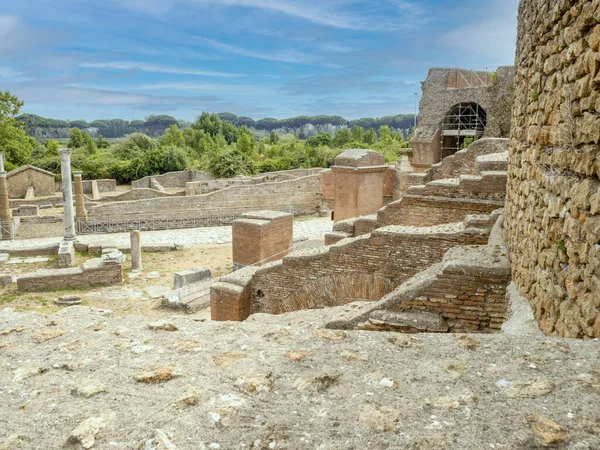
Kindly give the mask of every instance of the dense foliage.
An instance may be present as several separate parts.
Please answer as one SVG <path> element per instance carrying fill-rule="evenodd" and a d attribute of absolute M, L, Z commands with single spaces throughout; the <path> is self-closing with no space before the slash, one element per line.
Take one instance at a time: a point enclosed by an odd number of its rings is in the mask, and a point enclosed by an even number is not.
<path fill-rule="evenodd" d="M 118 183 L 127 183 L 145 176 L 193 168 L 205 170 L 218 177 L 230 177 L 241 174 L 248 175 L 271 171 L 330 166 L 338 153 L 348 148 L 371 148 L 383 154 L 388 162 L 394 162 L 399 156 L 398 148 L 407 146 L 402 134 L 385 125 L 365 130 L 361 125 L 355 125 L 349 128 L 341 124 L 335 133 L 328 132 L 325 127 L 316 135 L 304 140 L 291 133 L 277 133 L 274 129 L 260 139 L 245 123 L 235 124 L 214 114 L 204 112 L 189 126 L 182 129 L 178 123 L 168 120 L 168 116 L 153 116 L 158 126 L 165 127 L 161 137 L 156 139 L 143 133 L 134 132 L 112 142 L 107 141 L 102 134 L 92 137 L 82 122 L 68 129 L 68 141 L 62 141 L 73 150 L 71 161 L 74 168 L 82 171 L 85 179 L 115 178 Z M 58 150 L 61 145 L 57 140 L 49 139 L 43 145 L 27 135 L 21 123 L 14 118 L 23 104 L 6 92 L 0 99 L 0 142 L 11 141 L 2 146 L 8 150 L 8 161 L 14 165 L 27 163 L 60 174 L 60 161 Z"/>

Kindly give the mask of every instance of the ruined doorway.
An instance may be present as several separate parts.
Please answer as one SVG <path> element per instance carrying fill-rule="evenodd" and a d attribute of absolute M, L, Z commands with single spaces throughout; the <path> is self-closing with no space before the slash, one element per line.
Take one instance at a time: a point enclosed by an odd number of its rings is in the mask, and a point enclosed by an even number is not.
<path fill-rule="evenodd" d="M 446 114 L 442 122 L 441 143 L 441 157 L 442 159 L 455 153 L 465 147 L 470 143 L 482 137 L 484 133 L 487 120 L 487 115 L 485 111 L 479 104 L 471 102 L 465 103 L 461 102 L 453 106 Z"/>

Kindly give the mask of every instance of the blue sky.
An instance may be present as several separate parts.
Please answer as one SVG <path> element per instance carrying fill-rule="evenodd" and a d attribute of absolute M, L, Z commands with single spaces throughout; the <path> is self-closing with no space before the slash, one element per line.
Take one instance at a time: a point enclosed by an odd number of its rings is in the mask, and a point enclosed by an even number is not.
<path fill-rule="evenodd" d="M 0 0 L 0 90 L 9 90 L 25 101 L 24 112 L 62 119 L 93 119 L 108 118 L 139 119 L 151 114 L 167 114 L 192 121 L 201 111 L 230 112 L 255 118 L 321 114 L 340 115 L 347 118 L 372 117 L 414 112 L 414 96 L 431 67 L 493 68 L 514 63 L 517 0 L 167 0 Z"/>

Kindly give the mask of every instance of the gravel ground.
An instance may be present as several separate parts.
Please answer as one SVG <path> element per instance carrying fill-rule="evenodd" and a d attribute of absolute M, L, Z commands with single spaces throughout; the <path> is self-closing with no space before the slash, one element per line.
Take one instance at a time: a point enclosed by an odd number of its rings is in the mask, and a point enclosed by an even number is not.
<path fill-rule="evenodd" d="M 231 242 L 231 226 L 220 226 L 216 227 L 209 227 L 175 230 L 151 231 L 141 232 L 141 245 L 169 245 L 175 242 L 185 245 L 191 246 L 209 244 L 221 244 Z M 322 236 L 332 230 L 333 222 L 328 218 L 311 217 L 306 220 L 294 220 L 294 240 L 308 239 Z M 77 237 L 78 241 L 87 244 L 115 243 L 120 247 L 124 246 L 128 247 L 130 242 L 129 233 L 115 233 L 111 234 L 82 235 Z M 40 245 L 46 245 L 60 242 L 63 238 L 57 237 L 8 241 L 1 241 L 0 246 L 0 251 L 9 253 L 17 249 L 31 248 Z"/>
<path fill-rule="evenodd" d="M 320 328 L 334 313 L 354 307 L 350 306 L 273 316 L 257 315 L 242 323 L 218 323 L 180 316 L 160 319 L 136 316 L 114 317 L 109 311 L 73 306 L 49 316 L 0 310 L 0 448 L 24 449 L 86 448 L 116 449 L 534 449 L 549 441 L 571 450 L 600 449 L 600 347 L 597 341 L 566 340 L 502 335 L 406 335 L 360 331 L 333 331 Z"/>

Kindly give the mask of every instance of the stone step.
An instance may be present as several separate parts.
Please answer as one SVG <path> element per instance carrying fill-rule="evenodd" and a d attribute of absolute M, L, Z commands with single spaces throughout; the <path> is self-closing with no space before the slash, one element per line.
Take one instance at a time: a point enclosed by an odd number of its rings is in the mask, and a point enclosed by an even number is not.
<path fill-rule="evenodd" d="M 210 306 L 210 289 L 212 285 L 216 283 L 219 279 L 209 279 L 204 281 L 188 285 L 170 292 L 162 297 L 161 301 L 161 305 L 166 308 L 180 310 L 190 314 Z"/>
<path fill-rule="evenodd" d="M 475 173 L 490 172 L 495 172 L 499 171 L 506 172 L 508 168 L 508 152 L 503 152 L 501 153 L 497 153 L 486 155 L 478 156 L 475 161 Z"/>
<path fill-rule="evenodd" d="M 444 333 L 448 332 L 449 326 L 441 316 L 437 314 L 426 312 L 394 312 L 379 310 L 371 313 L 367 321 L 358 325 L 358 329 L 374 331 L 394 331 L 406 333 Z"/>

